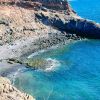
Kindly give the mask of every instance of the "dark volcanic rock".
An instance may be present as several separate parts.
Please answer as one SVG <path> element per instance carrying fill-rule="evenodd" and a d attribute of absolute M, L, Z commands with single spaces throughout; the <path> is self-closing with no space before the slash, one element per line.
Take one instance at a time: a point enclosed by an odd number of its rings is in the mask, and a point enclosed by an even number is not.
<path fill-rule="evenodd" d="M 49 17 L 42 14 L 40 15 L 36 14 L 36 17 L 41 20 L 44 24 L 53 26 L 57 28 L 61 31 L 70 32 L 71 33 L 75 33 L 75 34 L 83 37 L 92 38 L 98 38 L 99 40 L 100 36 L 100 24 L 98 24 L 92 21 L 80 18 L 81 17 L 74 17 L 74 16 L 67 19 L 68 18 L 63 19 L 65 18 L 60 18 L 50 16 L 52 17 Z"/>
<path fill-rule="evenodd" d="M 71 19 L 67 24 L 67 21 L 64 25 L 63 23 L 64 26 L 62 27 L 65 27 L 65 31 L 66 31 L 69 32 L 67 31 L 75 33 L 78 35 L 83 36 L 89 38 L 100 38 L 100 25 L 91 21 L 83 19 Z"/>

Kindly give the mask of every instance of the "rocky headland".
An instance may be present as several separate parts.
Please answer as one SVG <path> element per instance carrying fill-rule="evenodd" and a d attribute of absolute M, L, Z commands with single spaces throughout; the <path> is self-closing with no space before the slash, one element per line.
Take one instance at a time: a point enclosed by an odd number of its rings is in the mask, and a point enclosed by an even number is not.
<path fill-rule="evenodd" d="M 89 20 L 84 19 L 77 15 L 75 11 L 71 8 L 67 0 L 0 0 L 0 63 L 4 60 L 11 64 L 14 62 L 18 63 L 23 64 L 23 58 L 25 58 L 30 54 L 34 52 L 54 46 L 58 44 L 65 44 L 69 43 L 74 40 L 79 40 L 83 38 L 89 38 L 100 39 L 100 24 L 94 22 Z M 0 100 L 4 100 L 6 99 L 1 99 L 3 97 L 7 98 L 6 100 L 12 100 L 10 96 L 12 92 L 13 93 L 20 96 L 18 97 L 22 98 L 17 100 L 33 100 L 31 99 L 22 99 L 26 96 L 20 92 L 14 91 L 16 90 L 11 90 L 11 92 L 8 88 L 10 85 L 11 89 L 13 89 L 13 87 L 8 81 L 4 81 L 5 85 L 7 83 L 7 92 L 1 92 L 2 89 L 0 90 Z M 4 80 L 1 76 L 0 81 L 0 85 L 4 86 L 1 80 Z M 0 87 L 1 88 L 3 88 L 4 87 Z M 22 94 L 21 96 L 19 95 Z"/>
<path fill-rule="evenodd" d="M 65 42 L 67 39 L 75 37 L 73 36 L 65 33 L 67 32 L 59 30 L 58 27 L 53 26 L 51 23 L 55 21 L 52 20 L 60 20 L 64 21 L 66 17 L 69 18 L 70 18 L 70 14 L 74 14 L 70 7 L 68 12 L 64 7 L 63 11 L 61 8 L 59 11 L 57 7 L 57 11 L 53 9 L 49 9 L 50 7 L 41 6 L 42 4 L 42 2 L 34 1 L 34 0 L 30 2 L 31 1 L 24 1 L 24 0 L 13 3 L 15 2 L 11 0 L 5 2 L 2 0 L 1 0 L 0 7 L 0 45 L 0 56 L 1 54 L 0 59 L 17 58 L 19 58 L 24 55 L 28 53 L 31 53 L 41 49 L 49 47 L 60 43 L 61 42 Z M 46 2 L 43 2 L 43 6 L 44 4 Z M 76 40 L 76 35 L 75 38 Z M 62 5 L 61 3 L 60 5 Z M 58 3 L 59 5 L 59 2 Z"/>
<path fill-rule="evenodd" d="M 77 15 L 74 10 L 70 7 L 69 3 L 65 0 L 49 0 L 51 1 L 45 0 L 9 0 L 3 1 L 5 0 L 0 0 L 0 45 L 0 56 L 1 54 L 0 59 L 17 58 L 19 58 L 23 56 L 24 55 L 40 50 L 44 48 L 47 48 L 60 43 L 62 42 L 65 43 L 71 39 L 75 40 L 81 38 L 79 37 L 92 38 L 100 38 L 100 25 L 96 23 L 82 18 Z"/>
<path fill-rule="evenodd" d="M 77 39 L 79 37 L 98 38 L 100 38 L 100 25 L 88 20 L 82 18 L 77 15 L 72 9 L 66 0 L 52 0 L 48 1 L 44 0 L 16 0 L 9 0 L 3 1 L 5 0 L 0 0 L 0 45 L 0 56 L 1 54 L 0 59 L 15 58 L 22 56 L 29 52 L 34 52 L 41 49 L 46 48 L 59 43 L 61 42 L 65 42 L 67 40 L 71 38 L 73 39 Z"/>

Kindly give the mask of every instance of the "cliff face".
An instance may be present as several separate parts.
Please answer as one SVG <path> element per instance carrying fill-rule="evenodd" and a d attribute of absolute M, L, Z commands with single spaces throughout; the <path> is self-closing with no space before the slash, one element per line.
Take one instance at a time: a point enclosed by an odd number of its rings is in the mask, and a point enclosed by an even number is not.
<path fill-rule="evenodd" d="M 12 86 L 10 81 L 6 78 L 2 77 L 0 77 L 0 100 L 35 100 L 33 97 L 27 94 L 23 93 L 18 90 L 13 86 Z"/>
<path fill-rule="evenodd" d="M 50 27 L 46 25 L 37 18 L 37 15 L 45 14 L 48 17 L 53 15 L 53 19 L 54 18 L 62 16 L 62 18 L 69 16 L 73 14 L 74 14 L 69 6 L 67 0 L 66 2 L 62 0 L 50 0 L 52 1 L 44 0 L 12 0 L 0 0 L 0 43 L 1 45 L 5 43 L 9 43 L 14 41 L 23 37 L 31 37 L 37 36 L 39 35 L 40 37 L 44 35 L 48 35 Z M 53 26 L 52 28 L 54 29 Z M 55 6 L 55 10 L 54 8 Z M 68 6 L 65 6 L 66 5 Z M 59 8 L 60 7 L 62 8 Z"/>
<path fill-rule="evenodd" d="M 57 40 L 56 43 L 53 41 L 56 39 L 51 39 L 49 42 L 50 45 L 52 45 L 60 42 L 59 41 L 59 40 L 62 41 L 62 37 L 59 37 L 59 35 L 64 35 L 69 38 L 69 34 L 67 33 L 73 34 L 73 33 L 77 35 L 82 37 L 95 38 L 100 38 L 100 25 L 82 18 L 81 18 L 75 13 L 74 12 L 70 6 L 67 1 L 61 0 L 17 0 L 9 0 L 3 1 L 5 0 L 0 0 L 0 46 L 1 44 L 0 51 L 0 59 L 4 59 L 8 58 L 19 57 L 25 53 L 30 50 L 32 53 L 32 51 L 36 51 L 42 47 L 40 46 L 41 45 L 37 46 L 33 42 L 37 39 L 39 39 L 44 38 L 44 42 L 43 45 L 45 44 L 44 48 L 45 47 L 48 47 L 45 40 L 49 40 L 52 36 L 52 38 L 55 36 Z M 9 44 L 12 45 L 14 45 L 14 47 L 8 49 Z M 29 43 L 33 43 L 31 46 L 35 48 L 30 48 L 28 44 Z M 21 42 L 21 44 L 19 43 L 16 42 Z M 57 35 L 57 36 L 54 35 L 58 34 Z M 24 41 L 28 40 L 27 41 L 27 42 Z M 36 48 L 35 49 L 35 50 L 32 49 Z"/>
<path fill-rule="evenodd" d="M 48 25 L 51 25 L 57 28 L 66 32 L 75 32 L 75 34 L 92 38 L 100 38 L 100 34 L 99 36 L 100 30 L 100 25 L 90 21 L 88 21 L 77 16 L 75 12 L 72 9 L 69 4 L 67 0 L 4 0 L 0 0 L 0 16 L 1 14 L 0 21 L 0 25 L 4 25 L 2 26 L 6 31 L 7 28 L 7 32 L 10 34 L 12 34 L 14 30 L 15 32 L 13 33 L 19 33 L 15 31 L 18 30 L 22 32 L 19 32 L 23 34 L 24 32 L 21 31 L 28 30 L 24 27 L 29 26 L 31 30 L 35 30 L 31 27 L 34 25 L 31 22 L 33 22 L 35 24 L 37 24 L 37 21 L 36 21 L 38 18 L 38 23 L 40 21 L 40 24 L 45 27 L 47 25 L 43 23 L 45 19 L 45 22 L 49 22 Z M 15 25 L 20 24 L 21 23 L 25 25 L 19 25 L 20 27 L 20 28 Z M 40 18 L 36 16 L 39 15 L 44 18 L 40 19 Z M 62 22 L 63 24 L 63 26 L 61 28 L 60 25 Z M 14 29 L 13 29 L 9 26 L 14 26 Z M 52 23 L 50 24 L 50 21 L 52 21 Z M 29 25 L 29 23 L 31 23 L 32 25 Z M 26 15 L 29 14 L 28 16 Z M 54 15 L 53 17 L 51 16 Z M 15 37 L 18 35 L 14 36 Z M 41 20 L 42 19 L 42 23 Z M 38 26 L 37 28 L 39 28 Z M 16 14 L 17 13 L 19 14 Z M 16 17 L 13 17 L 14 16 Z M 26 23 L 25 21 L 26 20 Z M 55 24 L 52 24 L 53 23 Z M 11 24 L 13 25 L 10 25 Z M 6 29 L 5 28 L 6 26 Z M 18 29 L 15 29 L 16 28 Z"/>
<path fill-rule="evenodd" d="M 47 18 L 45 15 L 41 14 L 43 15 L 37 15 L 38 19 L 39 19 L 45 24 L 47 24 L 48 22 L 48 24 L 58 28 L 58 29 L 62 31 L 69 32 L 72 34 L 74 33 L 75 34 L 82 37 L 91 38 L 96 39 L 100 39 L 100 24 L 96 23 L 92 21 L 88 20 L 78 17 L 68 17 L 70 18 L 67 17 L 63 19 L 64 18 L 58 18 L 54 17 L 56 18 L 50 17 Z M 45 22 L 44 20 L 45 18 Z"/>

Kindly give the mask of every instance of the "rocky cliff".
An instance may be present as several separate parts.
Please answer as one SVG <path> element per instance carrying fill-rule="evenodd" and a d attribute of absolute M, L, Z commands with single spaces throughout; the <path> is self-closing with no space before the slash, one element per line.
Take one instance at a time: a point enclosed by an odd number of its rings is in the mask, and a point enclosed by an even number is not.
<path fill-rule="evenodd" d="M 44 14 L 37 14 L 37 18 L 43 22 L 45 24 L 51 25 L 58 28 L 61 32 L 62 31 L 68 32 L 72 34 L 75 34 L 82 37 L 97 39 L 100 39 L 100 24 L 94 22 L 89 20 L 84 19 L 74 15 L 73 16 L 69 16 L 69 17 L 65 15 L 64 17 L 60 17 L 60 16 L 58 17 L 54 16 L 56 17 L 50 16 L 52 17 L 48 17 Z"/>
<path fill-rule="evenodd" d="M 48 34 L 48 32 L 47 25 L 53 28 L 54 29 L 56 28 L 60 30 L 61 31 L 67 32 L 74 33 L 77 35 L 78 35 L 90 38 L 100 38 L 100 25 L 95 23 L 94 22 L 83 19 L 76 15 L 76 14 L 72 9 L 68 3 L 67 0 L 0 0 L 0 36 L 0 40 L 1 44 L 8 42 L 10 42 L 25 36 L 30 36 L 35 34 L 39 34 L 42 33 L 36 30 L 45 31 L 46 29 L 46 32 L 43 32 Z M 43 33 L 41 34 L 42 36 L 43 34 Z"/>
<path fill-rule="evenodd" d="M 27 94 L 21 92 L 13 86 L 12 86 L 10 81 L 6 78 L 2 77 L 0 77 L 0 100 L 35 100 L 33 97 Z"/>
<path fill-rule="evenodd" d="M 78 16 L 72 9 L 66 0 L 0 0 L 0 61 L 11 58 L 18 59 L 24 56 L 39 50 L 53 46 L 60 43 L 66 44 L 71 39 L 80 39 L 80 37 L 93 38 L 99 38 L 100 40 L 100 24 L 84 19 Z M 33 100 L 32 97 L 24 94 L 11 85 L 11 83 L 4 78 L 0 78 L 0 100 L 16 100 L 16 98 L 19 100 Z M 12 64 L 12 60 L 10 63 Z"/>
<path fill-rule="evenodd" d="M 67 12 L 67 6 L 66 9 L 59 9 L 57 8 L 58 6 L 54 9 L 53 6 L 54 6 L 56 1 L 54 0 L 49 1 L 49 3 L 45 0 L 37 0 L 39 1 L 33 0 L 5 0 L 0 0 L 0 46 L 1 44 L 0 50 L 0 54 L 2 54 L 2 57 L 1 55 L 0 59 L 5 59 L 11 57 L 9 58 L 17 57 L 21 56 L 24 52 L 24 54 L 28 52 L 29 51 L 37 51 L 37 49 L 38 49 L 49 46 L 55 44 L 59 43 L 59 41 L 64 41 L 59 36 L 59 34 L 60 34 L 64 35 L 61 33 L 63 32 L 57 29 L 59 28 L 52 26 L 48 23 L 50 21 L 46 18 L 53 18 L 57 19 L 61 18 L 61 20 L 65 19 L 65 17 L 70 18 L 71 15 L 76 15 L 71 9 L 68 5 L 67 1 L 66 4 L 67 5 L 69 10 Z M 35 43 L 31 44 L 31 43 L 37 40 L 38 38 L 40 41 L 40 38 L 45 38 L 47 41 L 47 43 L 49 38 L 51 38 L 48 45 L 47 45 L 45 40 L 43 44 L 44 45 L 45 43 L 45 46 L 41 47 L 40 45 L 34 45 L 37 43 Z M 46 19 L 42 18 L 45 20 L 45 24 L 38 16 L 41 15 L 45 15 Z M 64 6 L 62 2 L 58 2 L 57 5 L 61 6 Z M 13 46 L 15 46 L 10 48 L 9 48 L 9 44 Z M 51 39 L 54 37 L 55 35 L 55 39 Z M 58 37 L 61 39 L 57 39 Z M 20 41 L 21 43 L 21 44 L 19 43 Z M 32 48 L 29 47 L 32 46 Z M 7 53 L 7 54 L 5 53 L 6 51 Z M 47 21 L 47 25 L 46 23 Z M 24 47 L 24 51 L 23 49 Z M 34 48 L 35 50 L 33 50 Z M 53 35 L 50 35 L 51 34 Z M 56 40 L 58 41 L 55 41 Z M 26 41 L 28 42 L 25 42 Z"/>
<path fill-rule="evenodd" d="M 65 39 L 67 40 L 71 37 L 73 37 L 72 35 L 74 34 L 78 36 L 89 38 L 100 38 L 100 24 L 84 19 L 78 16 L 72 9 L 66 0 L 21 0 L 0 0 L 0 46 L 1 44 L 0 50 L 0 54 L 2 54 L 2 57 L 1 55 L 0 59 L 12 58 L 15 57 L 19 57 L 24 54 L 31 51 L 31 52 L 35 51 L 34 52 L 45 47 L 47 47 L 46 48 L 58 43 L 64 41 L 64 39 L 61 35 L 64 37 L 69 37 Z M 41 38 L 43 38 L 44 42 L 41 42 Z M 40 42 L 34 43 L 38 40 L 40 41 Z M 9 43 L 12 47 L 9 48 Z M 39 45 L 42 43 L 43 46 Z M 7 53 L 7 54 L 5 53 L 6 51 Z M 76 37 L 75 35 L 75 37 L 74 40 Z M 32 48 L 29 47 L 31 46 Z M 49 39 L 49 43 L 48 41 Z M 21 41 L 21 45 L 20 43 Z"/>

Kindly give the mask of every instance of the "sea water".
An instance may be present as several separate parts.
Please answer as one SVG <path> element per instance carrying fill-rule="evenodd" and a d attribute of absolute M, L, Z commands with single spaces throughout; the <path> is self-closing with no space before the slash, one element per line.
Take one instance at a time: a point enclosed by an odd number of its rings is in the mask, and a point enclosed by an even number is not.
<path fill-rule="evenodd" d="M 39 58 L 43 59 L 43 60 L 51 62 L 49 66 L 47 64 L 47 68 L 43 70 L 35 70 L 28 68 L 21 68 L 21 69 L 7 75 L 12 81 L 15 86 L 19 89 L 22 90 L 27 93 L 32 95 L 38 100 L 100 100 L 100 54 L 100 41 L 98 40 L 85 40 L 83 41 L 79 41 L 75 43 L 70 44 L 66 46 L 62 46 L 59 48 L 48 50 L 33 56 L 34 59 L 38 57 Z M 100 17 L 99 15 L 100 11 L 99 7 L 100 3 L 100 0 L 72 0 L 70 2 L 73 8 L 77 11 L 79 15 L 83 17 L 88 18 L 95 21 L 100 22 Z"/>
<path fill-rule="evenodd" d="M 95 21 L 100 23 L 100 0 L 68 0 L 70 3 L 72 7 L 78 14 L 79 15 L 84 18 L 88 18 L 87 19 Z"/>
<path fill-rule="evenodd" d="M 67 46 L 62 46 L 62 48 L 50 50 L 49 52 L 49 50 L 37 56 L 40 57 L 42 59 L 48 59 L 55 62 L 51 65 L 55 67 L 52 68 L 51 66 L 49 70 L 35 70 L 28 68 L 24 69 L 24 71 L 19 73 L 18 74 L 14 79 L 14 85 L 18 88 L 32 95 L 38 100 L 100 100 L 100 54 L 99 56 L 100 48 L 100 41 L 98 40 L 89 41 L 91 40 L 87 40 L 83 41 L 80 41 Z"/>

